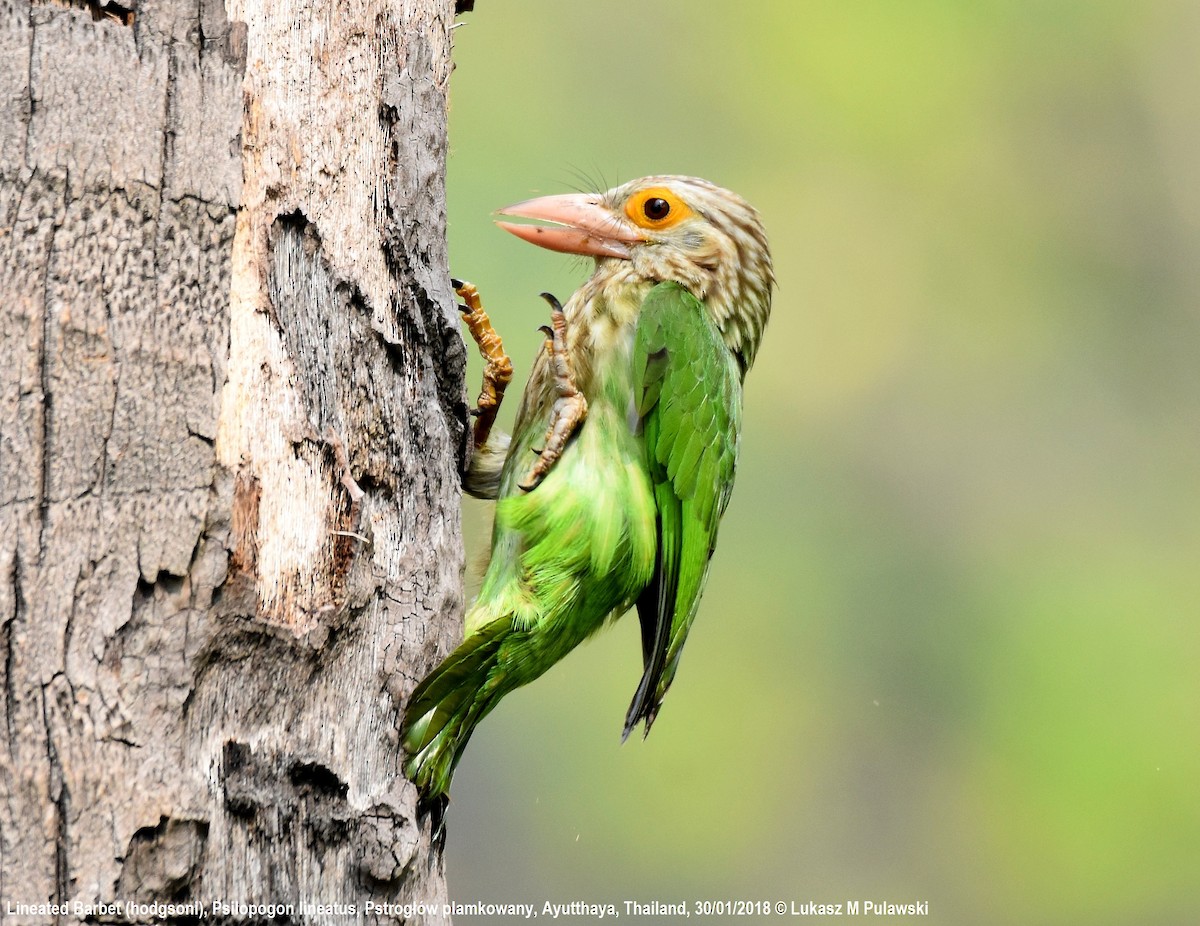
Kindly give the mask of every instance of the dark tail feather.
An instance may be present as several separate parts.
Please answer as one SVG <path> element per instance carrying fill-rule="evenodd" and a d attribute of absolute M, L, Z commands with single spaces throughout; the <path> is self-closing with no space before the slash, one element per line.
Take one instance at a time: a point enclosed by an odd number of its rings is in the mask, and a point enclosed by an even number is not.
<path fill-rule="evenodd" d="M 422 797 L 418 800 L 417 809 L 419 817 L 426 817 L 430 818 L 431 834 L 431 844 L 438 854 L 444 852 L 446 834 L 445 825 L 445 816 L 449 801 L 448 795 L 441 794 L 428 798 Z"/>
<path fill-rule="evenodd" d="M 406 709 L 402 738 L 407 757 L 405 772 L 421 791 L 422 801 L 432 811 L 444 813 L 445 803 L 437 808 L 433 802 L 447 794 L 454 769 L 476 724 L 486 715 L 504 693 L 502 682 L 496 673 L 499 650 L 505 636 L 511 629 L 511 620 L 501 620 L 489 624 L 469 637 L 416 688 Z"/>
<path fill-rule="evenodd" d="M 638 723 L 645 721 L 644 736 L 648 734 L 661 705 L 657 690 L 664 669 L 670 624 L 669 611 L 665 620 L 661 601 L 663 584 L 660 576 L 644 590 L 636 603 L 642 630 L 644 672 L 627 713 L 622 738 L 623 743 Z"/>

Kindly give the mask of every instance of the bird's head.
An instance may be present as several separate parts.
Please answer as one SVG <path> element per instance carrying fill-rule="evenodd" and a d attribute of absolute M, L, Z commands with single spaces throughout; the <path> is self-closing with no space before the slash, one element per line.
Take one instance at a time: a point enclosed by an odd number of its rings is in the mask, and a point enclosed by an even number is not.
<path fill-rule="evenodd" d="M 607 283 L 677 281 L 703 302 L 745 372 L 754 360 L 769 314 L 774 277 L 767 240 L 757 212 L 739 196 L 696 177 L 654 176 L 632 181 L 603 193 L 554 195 L 527 201 L 500 210 L 501 215 L 554 223 L 546 226 L 498 221 L 499 226 L 524 240 L 552 250 L 596 257 L 598 276 Z"/>

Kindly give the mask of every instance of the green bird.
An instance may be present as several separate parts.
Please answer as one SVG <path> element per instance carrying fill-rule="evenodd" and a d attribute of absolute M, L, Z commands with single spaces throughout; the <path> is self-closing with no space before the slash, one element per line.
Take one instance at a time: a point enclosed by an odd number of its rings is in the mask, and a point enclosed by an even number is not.
<path fill-rule="evenodd" d="M 623 739 L 641 721 L 648 733 L 674 677 L 705 583 L 720 521 L 730 496 L 739 452 L 744 377 L 754 361 L 768 319 L 774 278 L 767 240 L 757 212 L 738 196 L 701 179 L 655 175 L 601 193 L 548 196 L 501 209 L 501 215 L 555 224 L 497 223 L 506 230 L 545 249 L 595 257 L 594 273 L 562 308 L 549 294 L 553 319 L 521 400 L 512 438 L 490 430 L 512 368 L 472 286 L 454 281 L 466 304 L 464 317 L 488 364 L 474 434 L 476 451 L 463 483 L 467 492 L 496 500 L 490 561 L 477 599 L 466 615 L 465 640 L 412 692 L 402 729 L 407 771 L 426 801 L 444 798 L 471 732 L 507 693 L 537 678 L 600 627 L 636 605 L 641 627 L 643 673 L 625 720 Z"/>

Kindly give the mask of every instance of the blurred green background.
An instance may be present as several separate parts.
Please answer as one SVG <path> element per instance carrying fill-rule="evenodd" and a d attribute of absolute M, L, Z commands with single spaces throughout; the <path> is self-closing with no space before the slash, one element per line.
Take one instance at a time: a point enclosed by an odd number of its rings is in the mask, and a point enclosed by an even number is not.
<path fill-rule="evenodd" d="M 676 683 L 650 739 L 618 743 L 623 717 L 641 671 L 636 617 L 631 615 L 505 702 L 478 730 L 457 774 L 449 819 L 448 878 L 456 901 L 638 899 L 928 900 L 932 923 L 1197 923 L 1200 892 L 1200 8 L 1187 2 L 814 2 L 481 0 L 455 35 L 449 188 L 452 269 L 478 284 L 524 381 L 547 310 L 535 294 L 547 288 L 564 299 L 589 272 L 584 263 L 530 247 L 491 226 L 490 211 L 519 199 L 659 172 L 698 174 L 741 193 L 763 212 L 780 282 L 764 347 L 748 381 L 742 464 L 699 617 Z M 468 545 L 478 554 L 488 541 L 489 506 L 468 502 Z"/>

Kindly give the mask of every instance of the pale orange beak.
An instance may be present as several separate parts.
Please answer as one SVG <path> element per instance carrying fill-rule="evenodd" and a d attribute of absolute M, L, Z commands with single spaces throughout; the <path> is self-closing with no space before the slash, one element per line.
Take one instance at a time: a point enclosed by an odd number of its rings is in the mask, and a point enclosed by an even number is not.
<path fill-rule="evenodd" d="M 519 224 L 496 220 L 499 227 L 526 241 L 551 250 L 573 254 L 628 259 L 631 255 L 626 245 L 645 240 L 639 230 L 614 214 L 593 194 L 562 194 L 529 200 L 498 210 L 501 215 L 552 222 L 552 226 Z"/>

